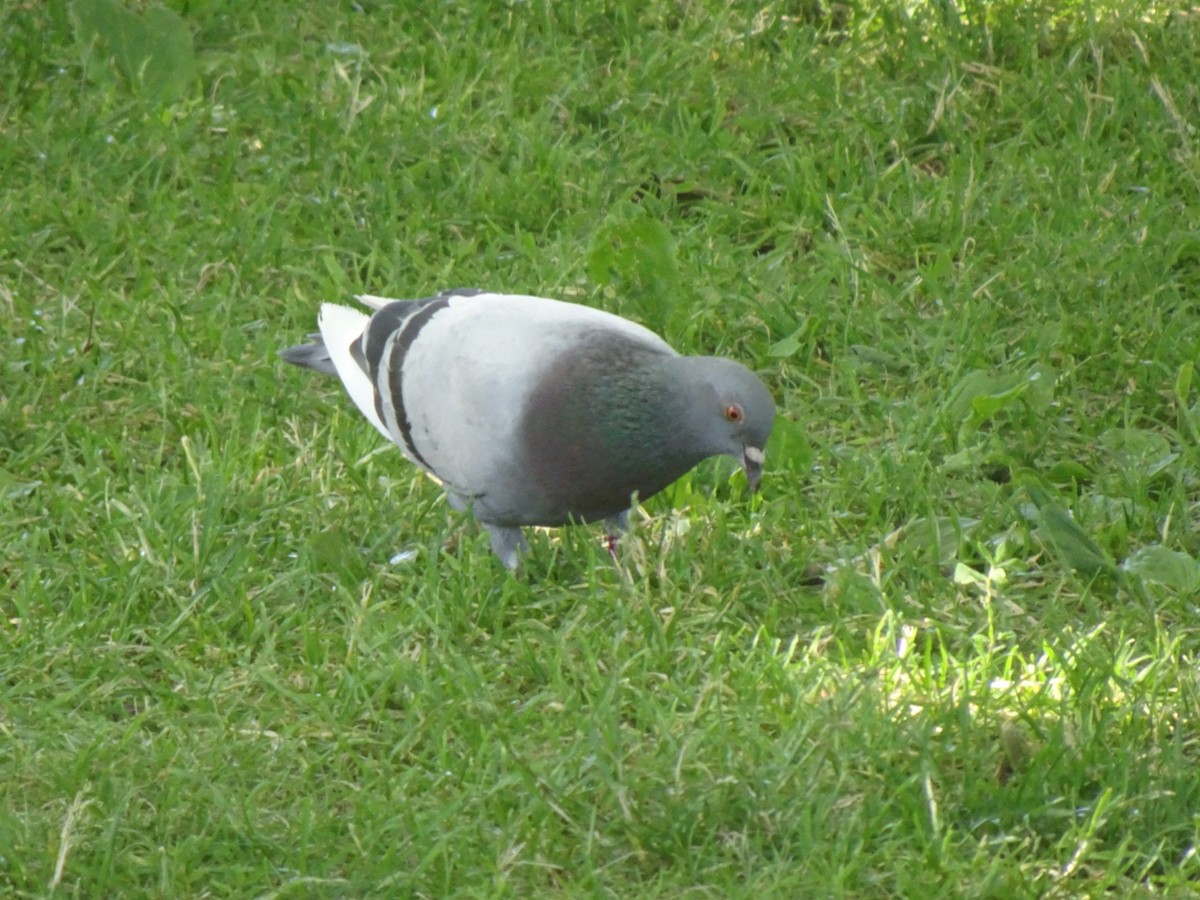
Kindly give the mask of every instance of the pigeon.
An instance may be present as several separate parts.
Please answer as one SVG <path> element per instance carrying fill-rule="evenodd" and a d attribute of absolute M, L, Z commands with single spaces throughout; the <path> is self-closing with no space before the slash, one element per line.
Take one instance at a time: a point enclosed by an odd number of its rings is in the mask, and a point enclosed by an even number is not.
<path fill-rule="evenodd" d="M 339 377 L 356 406 L 373 426 L 415 464 L 443 485 L 453 509 L 470 512 L 489 531 L 492 550 L 509 570 L 517 568 L 520 553 L 528 549 L 521 527 L 603 522 L 608 550 L 615 556 L 616 535 L 626 530 L 634 495 L 643 500 L 659 492 L 709 456 L 729 455 L 743 467 L 751 490 L 757 490 L 775 414 L 773 397 L 760 379 L 744 366 L 724 358 L 680 355 L 653 332 L 629 320 L 587 306 L 539 297 L 457 289 L 419 300 L 394 300 L 366 295 L 356 297 L 372 314 L 330 303 L 322 304 L 312 342 L 280 351 L 285 362 Z"/>

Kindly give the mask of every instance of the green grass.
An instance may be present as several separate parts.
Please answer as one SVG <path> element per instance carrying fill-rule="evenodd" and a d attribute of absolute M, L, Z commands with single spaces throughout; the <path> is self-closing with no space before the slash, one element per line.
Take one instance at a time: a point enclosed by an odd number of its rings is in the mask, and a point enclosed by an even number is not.
<path fill-rule="evenodd" d="M 0 25 L 0 892 L 7 896 L 613 896 L 980 897 L 1194 895 L 1200 880 L 1200 408 L 1193 376 L 1200 340 L 1200 23 L 1184 5 L 1132 3 L 921 5 L 905 16 L 888 4 L 645 2 L 364 4 L 180 3 L 195 58 L 149 64 L 112 43 L 90 46 L 85 1 L 10 4 Z M 569 298 L 639 319 L 686 351 L 726 354 L 761 370 L 782 408 L 761 496 L 747 499 L 729 463 L 713 460 L 646 505 L 615 569 L 590 528 L 536 533 L 520 578 L 505 573 L 480 534 L 363 422 L 336 384 L 281 365 L 274 353 L 313 330 L 318 303 L 362 291 L 411 298 L 460 285 Z"/>

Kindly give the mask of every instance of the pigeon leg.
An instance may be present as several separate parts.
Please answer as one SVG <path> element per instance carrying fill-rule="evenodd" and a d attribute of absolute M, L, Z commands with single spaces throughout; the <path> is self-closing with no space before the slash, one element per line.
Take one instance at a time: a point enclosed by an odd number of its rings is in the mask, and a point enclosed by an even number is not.
<path fill-rule="evenodd" d="M 519 527 L 485 524 L 491 539 L 491 547 L 506 568 L 515 572 L 520 554 L 528 549 L 528 544 Z"/>
<path fill-rule="evenodd" d="M 625 510 L 618 514 L 604 520 L 604 546 L 614 563 L 618 562 L 617 548 L 619 536 L 628 530 L 629 510 Z"/>

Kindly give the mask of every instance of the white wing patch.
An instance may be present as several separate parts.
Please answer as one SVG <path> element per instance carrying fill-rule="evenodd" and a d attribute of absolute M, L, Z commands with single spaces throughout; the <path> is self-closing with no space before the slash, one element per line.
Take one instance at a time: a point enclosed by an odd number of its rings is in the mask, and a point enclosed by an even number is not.
<path fill-rule="evenodd" d="M 375 389 L 368 374 L 362 370 L 350 352 L 351 345 L 360 339 L 369 319 L 365 314 L 349 308 L 325 302 L 321 307 L 318 323 L 323 341 L 340 379 L 356 406 L 371 423 L 385 438 L 392 439 L 391 434 L 380 420 L 375 408 Z"/>
<path fill-rule="evenodd" d="M 355 295 L 355 299 L 368 308 L 376 311 L 391 303 L 396 301 L 392 299 L 366 294 Z"/>

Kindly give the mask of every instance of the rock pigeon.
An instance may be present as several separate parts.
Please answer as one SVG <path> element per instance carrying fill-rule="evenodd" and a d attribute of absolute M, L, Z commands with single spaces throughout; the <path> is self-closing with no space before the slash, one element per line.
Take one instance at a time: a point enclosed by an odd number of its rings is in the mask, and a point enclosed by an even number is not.
<path fill-rule="evenodd" d="M 443 485 L 455 510 L 469 510 L 490 532 L 492 548 L 507 568 L 515 569 L 526 544 L 520 527 L 604 521 L 610 551 L 626 526 L 633 493 L 648 499 L 711 455 L 730 455 L 743 467 L 752 490 L 757 488 L 776 408 L 771 395 L 759 378 L 737 362 L 715 357 L 681 356 L 650 330 L 623 318 L 581 305 L 537 297 L 457 289 L 421 300 L 392 300 L 365 295 L 356 298 L 374 311 L 370 316 L 341 305 L 322 304 L 314 342 L 280 351 L 286 362 L 338 376 L 362 414 L 410 460 Z"/>

